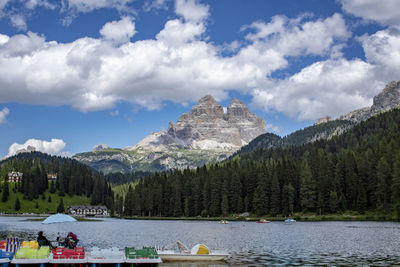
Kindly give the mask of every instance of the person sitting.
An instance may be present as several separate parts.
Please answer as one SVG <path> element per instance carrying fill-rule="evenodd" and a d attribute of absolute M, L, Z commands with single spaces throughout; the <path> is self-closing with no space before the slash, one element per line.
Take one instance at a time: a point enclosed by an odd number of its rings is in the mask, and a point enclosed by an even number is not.
<path fill-rule="evenodd" d="M 76 235 L 77 234 L 75 234 L 71 232 L 69 232 L 65 240 L 66 247 L 71 248 L 69 249 L 74 249 L 76 247 L 79 240 Z"/>
<path fill-rule="evenodd" d="M 47 246 L 51 247 L 51 244 L 49 240 L 43 235 L 43 231 L 39 231 L 38 235 L 37 240 L 39 247 L 43 246 Z"/>

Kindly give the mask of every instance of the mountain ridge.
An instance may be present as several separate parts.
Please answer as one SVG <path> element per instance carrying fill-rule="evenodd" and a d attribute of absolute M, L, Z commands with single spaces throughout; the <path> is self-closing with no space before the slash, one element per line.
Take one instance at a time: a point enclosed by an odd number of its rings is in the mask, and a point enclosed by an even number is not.
<path fill-rule="evenodd" d="M 253 139 L 261 134 L 266 133 L 265 121 L 251 112 L 243 102 L 236 98 L 232 99 L 226 110 L 209 94 L 200 99 L 196 105 L 192 107 L 189 113 L 183 113 L 178 119 L 176 123 L 170 122 L 167 130 L 152 133 L 141 140 L 136 145 L 122 149 L 102 149 L 108 146 L 101 144 L 97 146 L 90 152 L 75 154 L 74 158 L 88 165 L 106 173 L 117 171 L 125 172 L 138 171 L 164 171 L 172 169 L 193 168 L 212 162 L 220 161 L 227 158 L 241 147 L 247 144 Z"/>

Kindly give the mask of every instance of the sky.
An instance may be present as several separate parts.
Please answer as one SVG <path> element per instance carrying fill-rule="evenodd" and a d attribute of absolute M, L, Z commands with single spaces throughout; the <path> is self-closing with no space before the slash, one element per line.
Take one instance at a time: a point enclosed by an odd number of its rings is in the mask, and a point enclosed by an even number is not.
<path fill-rule="evenodd" d="M 353 110 L 371 105 L 374 96 L 380 92 L 388 82 L 400 79 L 400 13 L 398 0 L 220 0 L 216 1 L 196 0 L 0 0 L 0 158 L 7 157 L 30 145 L 43 152 L 66 156 L 88 151 L 101 142 L 116 148 L 132 146 L 151 133 L 166 129 L 169 121 L 176 122 L 180 115 L 189 110 L 202 97 L 210 93 L 222 106 L 227 106 L 234 97 L 239 98 L 258 116 L 264 118 L 268 131 L 282 136 L 311 125 L 319 118 L 328 115 L 334 118 Z"/>

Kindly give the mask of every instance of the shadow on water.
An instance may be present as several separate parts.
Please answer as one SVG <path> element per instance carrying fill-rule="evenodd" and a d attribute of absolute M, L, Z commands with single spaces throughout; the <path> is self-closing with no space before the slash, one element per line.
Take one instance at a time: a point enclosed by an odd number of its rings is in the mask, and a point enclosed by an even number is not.
<path fill-rule="evenodd" d="M 268 224 L 258 224 L 254 222 L 231 222 L 225 225 L 217 222 L 197 221 L 150 221 L 106 219 L 102 222 L 84 222 L 68 223 L 60 225 L 43 225 L 39 222 L 31 221 L 25 221 L 20 218 L 10 217 L 0 217 L 0 240 L 10 235 L 16 236 L 24 240 L 35 239 L 38 231 L 42 230 L 49 239 L 54 239 L 58 234 L 65 235 L 69 230 L 77 234 L 81 244 L 88 250 L 95 246 L 102 248 L 117 247 L 121 248 L 128 247 L 154 246 L 169 247 L 179 240 L 190 247 L 198 243 L 205 244 L 212 249 L 220 249 L 228 251 L 230 255 L 226 262 L 164 263 L 159 266 L 205 267 L 240 266 L 372 266 L 399 266 L 400 260 L 400 223 L 394 222 L 298 222 L 287 226 L 282 222 L 272 222 Z"/>

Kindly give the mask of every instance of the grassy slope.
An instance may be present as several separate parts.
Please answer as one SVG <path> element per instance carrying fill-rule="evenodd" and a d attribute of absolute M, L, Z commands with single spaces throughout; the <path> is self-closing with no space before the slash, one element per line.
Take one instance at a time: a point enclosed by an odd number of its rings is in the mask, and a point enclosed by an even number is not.
<path fill-rule="evenodd" d="M 124 196 L 123 197 L 124 199 L 128 191 L 130 184 L 134 190 L 137 183 L 138 182 L 132 182 L 128 184 L 117 185 L 119 186 L 115 186 L 111 189 L 114 191 L 114 195 Z"/>
<path fill-rule="evenodd" d="M 51 195 L 47 189 L 45 195 L 44 201 L 41 194 L 38 199 L 34 199 L 31 201 L 23 199 L 23 194 L 19 192 L 15 193 L 11 190 L 15 187 L 15 183 L 9 183 L 9 187 L 10 195 L 7 202 L 0 202 L 0 212 L 3 213 L 55 213 L 59 204 L 61 197 L 56 193 Z M 70 197 L 68 194 L 63 197 L 64 206 L 66 209 L 70 206 L 75 205 L 90 205 L 90 198 L 83 196 L 76 196 Z M 22 208 L 18 211 L 15 210 L 15 201 L 18 195 Z M 49 194 L 51 197 L 51 201 L 49 204 L 48 200 Z M 37 202 L 40 208 L 35 208 Z"/>

